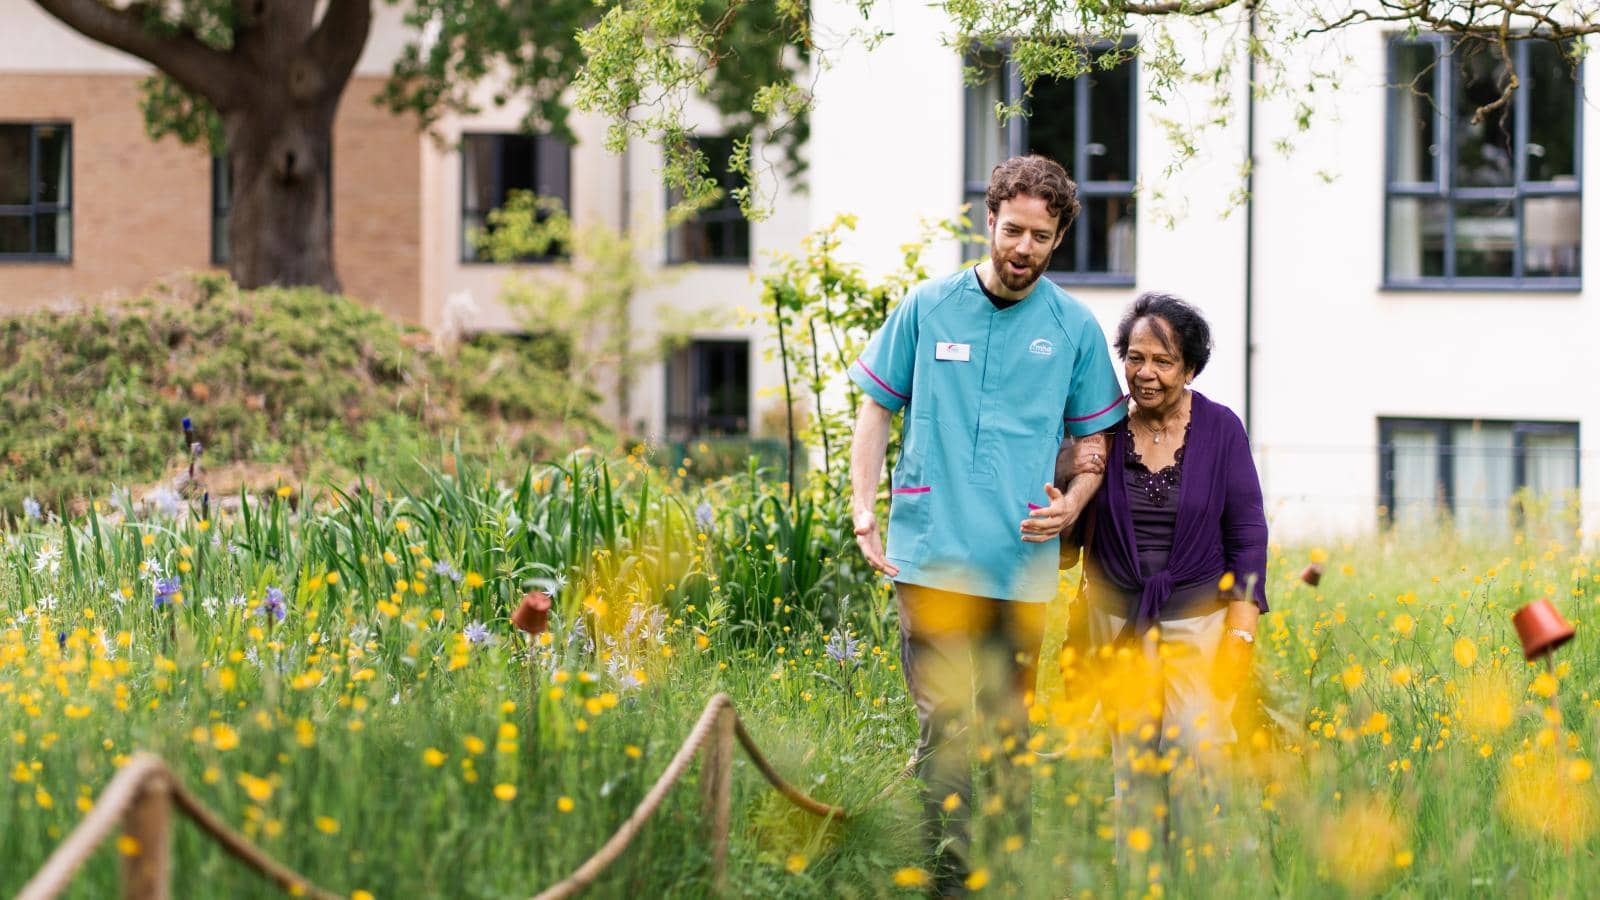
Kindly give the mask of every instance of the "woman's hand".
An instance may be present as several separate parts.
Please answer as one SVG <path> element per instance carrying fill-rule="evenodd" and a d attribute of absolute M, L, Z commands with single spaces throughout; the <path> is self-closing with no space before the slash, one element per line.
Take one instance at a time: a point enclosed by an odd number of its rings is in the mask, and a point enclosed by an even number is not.
<path fill-rule="evenodd" d="M 1224 624 L 1224 632 L 1218 644 L 1213 675 L 1215 692 L 1219 698 L 1234 698 L 1249 677 L 1254 650 L 1254 637 L 1259 617 L 1259 611 L 1254 602 L 1247 600 L 1234 600 L 1229 602 Z"/>
<path fill-rule="evenodd" d="M 1254 652 L 1253 643 L 1244 639 L 1241 635 L 1230 629 L 1224 633 L 1218 646 L 1213 675 L 1215 691 L 1219 698 L 1230 698 L 1236 695 L 1249 675 Z"/>

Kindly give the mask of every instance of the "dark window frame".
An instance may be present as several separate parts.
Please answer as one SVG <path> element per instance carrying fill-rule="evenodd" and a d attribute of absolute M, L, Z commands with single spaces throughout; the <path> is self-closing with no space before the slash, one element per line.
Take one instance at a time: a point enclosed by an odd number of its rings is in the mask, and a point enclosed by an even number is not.
<path fill-rule="evenodd" d="M 71 174 L 75 167 L 75 146 L 72 121 L 42 119 L 38 120 L 0 120 L 0 125 L 27 127 L 29 131 L 29 185 L 30 199 L 28 204 L 0 204 L 0 216 L 27 216 L 29 220 L 29 253 L 0 253 L 0 265 L 17 263 L 71 265 L 74 261 L 76 248 L 75 239 L 76 216 L 74 199 L 76 180 Z M 65 150 L 69 175 L 64 190 L 65 202 L 43 203 L 38 202 L 40 175 L 39 128 L 63 129 L 66 137 Z M 67 214 L 67 254 L 37 252 L 38 243 L 38 217 L 42 215 Z"/>
<path fill-rule="evenodd" d="M 1508 426 L 1513 430 L 1513 494 L 1527 487 L 1527 438 L 1531 435 L 1571 435 L 1574 445 L 1574 488 L 1582 492 L 1582 456 L 1581 423 L 1574 421 L 1490 419 L 1484 418 L 1448 418 L 1379 416 L 1378 420 L 1379 436 L 1378 472 L 1379 485 L 1380 525 L 1391 526 L 1395 523 L 1394 445 L 1393 434 L 1398 430 L 1433 432 L 1438 442 L 1438 489 L 1443 509 L 1453 516 L 1457 515 L 1454 479 L 1455 450 L 1451 435 L 1452 429 L 1460 425 L 1485 425 Z"/>
<path fill-rule="evenodd" d="M 675 383 L 673 373 L 673 356 L 665 360 L 663 384 L 665 394 L 664 415 L 664 431 L 675 439 L 692 439 L 710 435 L 733 436 L 747 436 L 752 432 L 754 389 L 753 342 L 745 338 L 707 338 L 690 340 L 678 351 L 690 353 L 688 394 L 691 407 L 695 406 L 702 391 L 700 381 L 702 365 L 698 353 L 708 349 L 722 351 L 736 351 L 744 353 L 746 378 L 745 407 L 742 429 L 738 427 L 740 416 L 701 415 L 694 408 L 687 414 L 674 414 L 673 399 Z"/>
<path fill-rule="evenodd" d="M 457 151 L 459 159 L 459 187 L 457 243 L 460 264 L 472 266 L 505 264 L 483 256 L 475 256 L 469 253 L 468 230 L 471 217 L 482 216 L 486 227 L 487 215 L 494 209 L 476 210 L 469 207 L 468 176 L 468 155 L 465 148 L 469 140 L 487 138 L 492 139 L 521 138 L 533 141 L 535 179 L 537 174 L 540 139 L 553 136 L 523 132 L 489 131 L 463 131 L 460 136 Z M 570 256 L 570 248 L 556 246 L 549 253 L 520 257 L 512 263 L 521 265 L 536 265 L 562 262 Z M 570 216 L 573 209 L 574 185 L 572 174 L 572 144 L 562 141 L 567 154 L 565 194 L 559 198 Z M 505 151 L 503 140 L 496 140 L 493 153 L 495 161 L 493 178 L 499 180 L 502 167 L 500 161 Z M 505 186 L 500 183 L 492 193 L 503 198 L 506 194 Z"/>
<path fill-rule="evenodd" d="M 1381 290 L 1407 292 L 1489 292 L 1574 293 L 1582 291 L 1582 270 L 1575 276 L 1530 276 L 1524 273 L 1527 246 L 1524 211 L 1526 199 L 1555 197 L 1576 199 L 1580 215 L 1578 255 L 1581 260 L 1582 240 L 1584 85 L 1582 66 L 1573 69 L 1574 115 L 1573 127 L 1574 181 L 1570 186 L 1556 181 L 1528 181 L 1527 176 L 1529 102 L 1513 103 L 1513 173 L 1511 185 L 1494 187 L 1456 186 L 1456 136 L 1454 110 L 1459 84 L 1458 67 L 1452 64 L 1459 41 L 1437 33 L 1412 36 L 1394 35 L 1386 45 L 1385 148 Z M 1397 83 L 1402 48 L 1419 45 L 1432 46 L 1436 57 L 1430 77 L 1434 105 L 1433 124 L 1438 136 L 1438 152 L 1433 154 L 1432 182 L 1399 179 L 1397 91 L 1406 87 Z M 1512 203 L 1517 238 L 1513 252 L 1513 275 L 1509 277 L 1459 276 L 1456 272 L 1456 205 L 1476 200 Z M 1441 201 L 1444 206 L 1444 275 L 1397 278 L 1391 274 L 1391 202 L 1399 197 Z M 1528 79 L 1530 42 L 1520 40 L 1513 45 L 1514 65 L 1525 81 L 1518 91 L 1533 89 Z"/>
<path fill-rule="evenodd" d="M 666 240 L 666 265 L 707 265 L 748 266 L 753 256 L 752 230 L 733 194 L 733 189 L 740 186 L 736 178 L 729 170 L 725 159 L 720 164 L 715 160 L 709 160 L 714 174 L 725 193 L 717 205 L 700 211 L 688 220 L 670 230 Z M 743 227 L 743 255 L 705 256 L 686 256 L 675 252 L 679 230 L 693 227 L 718 228 L 736 230 Z M 730 157 L 734 147 L 742 135 L 721 134 L 691 137 L 697 145 L 710 141 L 728 141 Z M 681 192 L 669 186 L 666 195 L 666 206 L 669 211 L 681 201 Z"/>
<path fill-rule="evenodd" d="M 1080 207 L 1086 212 L 1092 199 L 1125 198 L 1134 204 L 1138 175 L 1138 141 L 1139 69 L 1137 56 L 1131 56 L 1120 65 L 1127 68 L 1131 82 L 1127 127 L 1129 162 L 1128 178 L 1112 181 L 1077 180 L 1079 175 L 1090 172 L 1088 148 L 1092 142 L 1086 140 L 1090 122 L 1090 79 L 1083 74 L 1072 79 L 1074 100 L 1073 158 L 1068 167 L 1077 184 Z M 1137 249 L 1133 272 L 1086 272 L 1090 251 L 1090 230 L 1084 226 L 1083 212 L 1063 240 L 1062 250 L 1070 243 L 1077 266 L 1076 270 L 1049 269 L 1044 275 L 1057 284 L 1117 287 L 1134 287 L 1137 277 Z M 964 259 L 981 259 L 987 255 L 986 214 L 987 181 L 967 180 L 964 170 L 962 185 L 964 202 L 971 204 L 970 216 L 985 238 L 985 244 L 966 244 L 963 248 Z M 1002 102 L 1009 103 L 1024 97 L 1020 75 L 1012 59 L 1009 43 L 994 46 L 992 50 L 1003 55 L 1000 77 L 1004 79 Z M 996 126 L 1004 130 L 1007 158 L 1027 153 L 1027 130 L 1030 114 L 1024 113 Z M 1135 46 L 1136 40 L 1130 37 L 1118 43 L 1098 42 L 1086 48 L 1092 53 Z M 974 85 L 965 85 L 963 103 L 968 112 L 963 118 L 964 132 L 972 118 L 970 114 L 975 102 Z M 1137 224 L 1137 205 L 1130 214 Z"/>

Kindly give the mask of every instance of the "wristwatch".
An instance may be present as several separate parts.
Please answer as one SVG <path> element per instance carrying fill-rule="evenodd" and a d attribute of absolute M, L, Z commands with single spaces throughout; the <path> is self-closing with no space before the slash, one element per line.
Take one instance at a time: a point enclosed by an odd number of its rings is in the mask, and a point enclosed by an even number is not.
<path fill-rule="evenodd" d="M 1253 632 L 1238 628 L 1232 628 L 1228 633 L 1239 638 L 1248 644 L 1253 644 L 1255 639 Z"/>

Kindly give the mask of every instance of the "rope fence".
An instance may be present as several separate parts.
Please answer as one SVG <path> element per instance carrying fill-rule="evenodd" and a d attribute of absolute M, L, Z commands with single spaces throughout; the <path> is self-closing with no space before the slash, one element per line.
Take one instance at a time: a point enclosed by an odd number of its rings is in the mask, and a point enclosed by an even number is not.
<path fill-rule="evenodd" d="M 121 878 L 123 900 L 167 900 L 171 895 L 170 835 L 174 807 L 237 859 L 289 892 L 319 900 L 337 900 L 343 895 L 317 885 L 276 860 L 228 826 L 184 787 L 161 758 L 145 752 L 133 756 L 108 784 L 88 813 L 19 893 L 16 900 L 49 900 L 63 893 L 80 867 L 120 824 Z M 791 803 L 818 817 L 841 820 L 849 817 L 843 808 L 813 799 L 780 776 L 746 730 L 728 694 L 714 695 L 660 776 L 625 821 L 600 848 L 565 879 L 536 894 L 533 900 L 556 900 L 574 896 L 594 882 L 623 853 L 699 755 L 700 759 L 700 788 L 704 825 L 711 852 L 709 877 L 718 893 L 725 888 L 729 828 L 731 815 L 733 747 L 736 740 L 764 778 Z"/>

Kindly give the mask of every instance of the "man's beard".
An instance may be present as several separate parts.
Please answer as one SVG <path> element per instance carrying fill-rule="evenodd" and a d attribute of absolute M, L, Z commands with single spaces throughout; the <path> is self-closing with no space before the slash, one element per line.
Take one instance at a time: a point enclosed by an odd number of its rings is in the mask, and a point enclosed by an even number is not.
<path fill-rule="evenodd" d="M 1021 258 L 1015 261 L 1028 267 L 1024 273 L 1018 274 L 1013 272 L 1005 259 L 1001 257 L 997 249 L 991 245 L 991 263 L 998 279 L 1007 290 L 1019 292 L 1027 289 L 1033 285 L 1043 273 L 1049 261 L 1049 256 L 1039 263 L 1031 264 Z"/>

